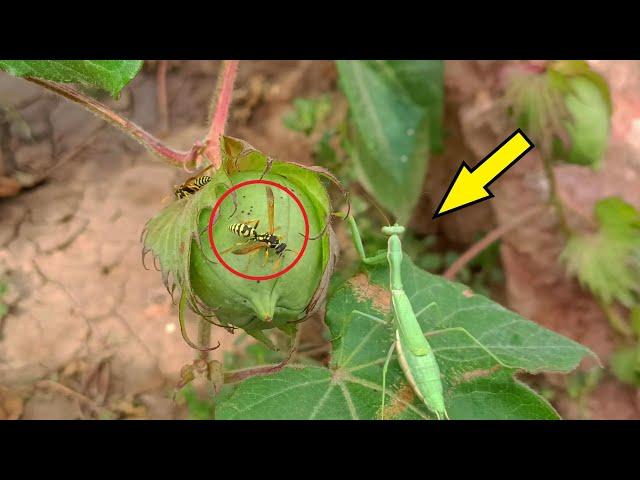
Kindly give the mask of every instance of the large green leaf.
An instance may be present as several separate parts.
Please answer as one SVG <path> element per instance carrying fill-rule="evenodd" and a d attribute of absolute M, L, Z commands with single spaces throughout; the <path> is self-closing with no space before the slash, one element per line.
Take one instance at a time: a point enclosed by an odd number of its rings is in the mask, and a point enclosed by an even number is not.
<path fill-rule="evenodd" d="M 352 153 L 358 177 L 363 185 L 383 206 L 396 215 L 400 223 L 407 221 L 421 193 L 428 162 L 429 149 L 440 149 L 442 142 L 443 80 L 443 63 L 436 61 L 337 61 L 341 86 L 348 100 L 354 125 L 353 133 L 355 149 Z"/>
<path fill-rule="evenodd" d="M 441 152 L 443 148 L 443 132 L 444 98 L 444 61 L 394 60 L 392 61 L 381 61 L 375 62 L 381 74 L 385 76 L 386 80 L 395 87 L 398 93 L 402 93 L 412 101 L 426 110 L 429 121 L 429 131 L 430 149 L 434 152 Z"/>
<path fill-rule="evenodd" d="M 82 85 L 101 88 L 109 92 L 112 96 L 117 97 L 122 89 L 136 76 L 142 67 L 143 61 L 139 60 L 0 60 L 0 69 L 19 77 L 34 77 L 54 81 L 69 83 L 77 83 Z"/>
<path fill-rule="evenodd" d="M 523 318 L 482 296 L 473 294 L 463 285 L 452 283 L 417 268 L 405 257 L 402 268 L 405 287 L 422 328 L 432 346 L 441 369 L 445 391 L 445 400 L 450 417 L 456 419 L 555 419 L 558 415 L 545 400 L 513 377 L 515 371 L 539 372 L 544 371 L 567 372 L 573 370 L 590 351 L 576 343 Z M 330 368 L 312 367 L 290 367 L 273 376 L 254 378 L 243 383 L 218 409 L 218 418 L 294 418 L 379 419 L 382 388 L 382 367 L 395 335 L 389 319 L 388 267 L 378 266 L 354 277 L 337 291 L 327 306 L 327 322 L 334 340 Z M 433 414 L 417 399 L 407 382 L 396 359 L 392 357 L 387 376 L 385 418 L 408 419 L 433 418 Z M 439 334 L 433 333 L 443 329 L 455 329 Z M 437 308 L 427 306 L 437 301 Z"/>

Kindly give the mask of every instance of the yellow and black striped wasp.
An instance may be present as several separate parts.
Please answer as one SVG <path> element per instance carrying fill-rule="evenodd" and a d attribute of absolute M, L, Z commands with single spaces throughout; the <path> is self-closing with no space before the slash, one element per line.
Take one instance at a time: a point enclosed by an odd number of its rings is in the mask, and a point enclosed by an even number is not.
<path fill-rule="evenodd" d="M 244 255 L 251 254 L 264 248 L 265 254 L 265 266 L 268 259 L 270 250 L 272 250 L 277 257 L 275 268 L 278 268 L 286 251 L 292 251 L 287 246 L 275 233 L 280 227 L 275 227 L 274 204 L 275 204 L 273 191 L 271 187 L 267 185 L 266 187 L 268 222 L 268 231 L 265 233 L 259 233 L 257 229 L 260 220 L 249 220 L 243 223 L 236 223 L 229 225 L 229 229 L 233 234 L 249 239 L 245 242 L 238 243 L 227 249 L 222 252 L 223 254 L 230 251 L 237 255 Z"/>
<path fill-rule="evenodd" d="M 199 191 L 211 181 L 211 176 L 203 174 L 212 167 L 208 166 L 199 171 L 193 176 L 189 178 L 183 183 L 180 185 L 174 185 L 174 195 L 177 200 L 182 199 Z M 170 199 L 170 195 L 168 195 L 161 200 L 163 204 Z"/>
<path fill-rule="evenodd" d="M 181 199 L 186 197 L 195 193 L 201 189 L 211 181 L 211 177 L 208 175 L 204 175 L 203 173 L 211 168 L 211 165 L 198 172 L 193 176 L 186 180 L 183 184 L 174 186 L 174 193 L 177 199 Z"/>

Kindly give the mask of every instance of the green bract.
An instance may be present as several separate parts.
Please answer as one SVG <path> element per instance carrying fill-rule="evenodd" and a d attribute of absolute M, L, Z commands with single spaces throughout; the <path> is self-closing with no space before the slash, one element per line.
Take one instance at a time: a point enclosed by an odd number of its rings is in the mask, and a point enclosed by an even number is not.
<path fill-rule="evenodd" d="M 297 324 L 312 313 L 324 296 L 336 257 L 332 229 L 326 226 L 331 214 L 330 200 L 321 179 L 322 175 L 335 181 L 329 173 L 321 169 L 272 160 L 246 143 L 229 137 L 223 137 L 223 168 L 210 174 L 212 180 L 195 194 L 176 200 L 148 222 L 143 235 L 143 255 L 150 251 L 158 260 L 165 284 L 171 293 L 178 286 L 193 311 L 224 326 L 241 328 L 251 335 L 270 345 L 263 331 L 276 327 L 292 335 Z M 209 242 L 208 226 L 214 205 L 234 184 L 257 179 L 275 182 L 289 190 L 298 198 L 308 217 L 310 238 L 303 256 L 291 270 L 277 278 L 265 280 L 248 280 L 231 272 L 217 260 Z M 228 249 L 248 241 L 230 231 L 230 224 L 259 220 L 258 233 L 265 233 L 268 229 L 267 196 L 265 184 L 251 184 L 235 190 L 223 200 L 213 222 L 212 233 L 216 248 L 228 265 L 236 271 L 252 276 L 268 276 L 285 268 L 296 258 L 303 245 L 305 226 L 302 213 L 296 202 L 281 189 L 273 186 L 276 234 L 289 248 L 279 266 L 272 249 L 267 260 L 264 249 L 245 255 L 236 255 Z"/>
<path fill-rule="evenodd" d="M 617 301 L 631 309 L 640 299 L 640 213 L 631 205 L 616 197 L 599 200 L 595 207 L 595 214 L 599 227 L 597 231 L 585 233 L 574 233 L 569 239 L 561 256 L 569 273 L 576 276 L 581 284 L 587 288 L 607 305 Z"/>
<path fill-rule="evenodd" d="M 558 61 L 552 63 L 544 74 L 517 70 L 511 76 L 505 95 L 505 100 L 513 116 L 534 140 L 543 155 L 570 163 L 599 168 L 607 146 L 610 131 L 611 99 L 606 80 L 596 72 L 584 61 Z"/>
<path fill-rule="evenodd" d="M 571 86 L 571 92 L 565 98 L 566 106 L 573 118 L 565 125 L 570 138 L 571 146 L 567 159 L 569 163 L 591 166 L 596 169 L 600 166 L 608 142 L 610 126 L 610 114 L 608 105 L 598 85 L 588 78 L 582 77 L 576 77 L 568 80 Z"/>

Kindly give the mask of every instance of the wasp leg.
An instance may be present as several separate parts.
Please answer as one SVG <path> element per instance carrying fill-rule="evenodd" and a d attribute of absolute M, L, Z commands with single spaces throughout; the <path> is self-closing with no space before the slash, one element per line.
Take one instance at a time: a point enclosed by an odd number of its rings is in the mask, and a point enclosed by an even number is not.
<path fill-rule="evenodd" d="M 265 251 L 265 258 L 264 262 L 262 266 L 264 267 L 267 264 L 269 256 L 269 248 L 266 248 Z"/>
<path fill-rule="evenodd" d="M 255 223 L 256 224 L 252 227 L 257 229 L 258 226 L 260 221 L 259 219 L 251 219 L 253 220 L 248 220 L 242 223 L 244 223 L 248 225 Z"/>
<path fill-rule="evenodd" d="M 297 255 L 299 252 L 291 250 L 292 249 L 286 249 L 281 256 L 278 256 L 278 258 L 275 263 L 275 264 L 278 269 L 281 264 L 284 257 L 284 253 L 286 252 L 290 252 L 294 254 L 295 255 Z M 274 271 L 276 271 L 275 269 Z"/>
<path fill-rule="evenodd" d="M 256 253 L 260 251 L 259 248 L 248 253 L 247 256 L 248 258 L 245 270 L 246 273 L 250 272 L 250 266 L 252 258 L 254 257 Z"/>
<path fill-rule="evenodd" d="M 278 256 L 278 257 L 274 263 L 274 267 L 272 271 L 274 272 L 279 271 L 280 264 L 282 263 L 282 256 Z"/>

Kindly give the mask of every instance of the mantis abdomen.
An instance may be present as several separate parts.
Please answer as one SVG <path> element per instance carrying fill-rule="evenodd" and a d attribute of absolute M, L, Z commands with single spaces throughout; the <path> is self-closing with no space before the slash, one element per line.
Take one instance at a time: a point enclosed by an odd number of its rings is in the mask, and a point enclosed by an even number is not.
<path fill-rule="evenodd" d="M 417 395 L 436 415 L 439 419 L 443 416 L 448 418 L 444 402 L 442 382 L 440 376 L 440 371 L 434 354 L 429 345 L 425 342 L 429 353 L 422 355 L 416 355 L 411 352 L 407 345 L 406 339 L 400 330 L 396 330 L 396 347 L 398 354 L 398 360 L 407 380 Z"/>
<path fill-rule="evenodd" d="M 430 347 L 425 338 L 416 317 L 409 299 L 404 290 L 391 289 L 393 307 L 396 317 L 397 328 L 402 332 L 406 345 L 411 352 L 416 355 L 428 355 L 431 351 Z"/>

